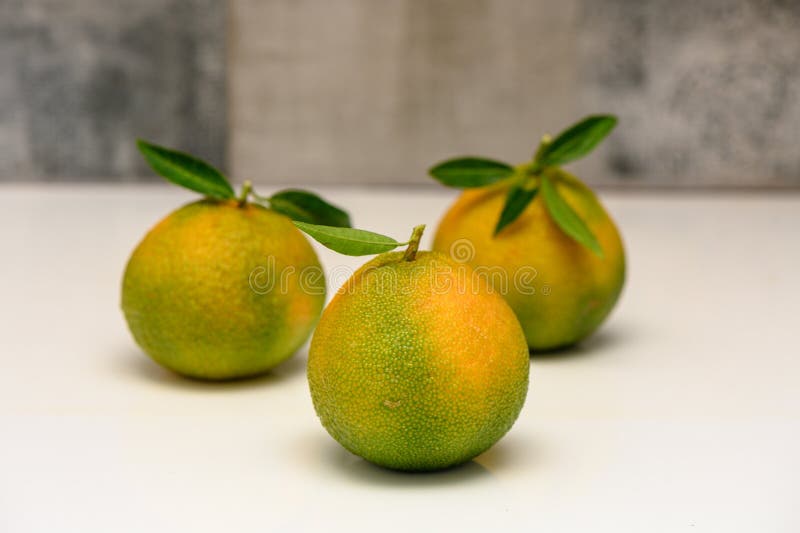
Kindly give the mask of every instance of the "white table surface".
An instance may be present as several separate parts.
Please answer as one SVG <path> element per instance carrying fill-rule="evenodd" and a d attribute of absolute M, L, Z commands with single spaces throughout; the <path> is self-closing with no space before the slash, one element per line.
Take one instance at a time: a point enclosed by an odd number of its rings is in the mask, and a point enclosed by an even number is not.
<path fill-rule="evenodd" d="M 437 474 L 410 475 L 381 470 L 349 454 L 327 435 L 314 415 L 304 374 L 305 349 L 266 378 L 226 384 L 208 384 L 181 379 L 156 366 L 134 345 L 119 309 L 119 282 L 128 255 L 151 225 L 193 195 L 168 186 L 70 187 L 1 186 L 0 199 L 0 532 L 237 531 L 337 530 L 410 531 L 419 528 L 458 531 L 641 531 L 800 532 L 800 195 L 633 193 L 601 194 L 621 227 L 628 247 L 629 279 L 619 306 L 600 332 L 573 351 L 532 360 L 532 381 L 527 403 L 515 427 L 498 445 L 466 466 Z M 428 244 L 439 216 L 455 195 L 447 190 L 401 190 L 317 189 L 353 212 L 356 225 L 405 239 L 414 224 L 429 223 Z M 346 271 L 364 262 L 319 249 L 335 289 Z"/>

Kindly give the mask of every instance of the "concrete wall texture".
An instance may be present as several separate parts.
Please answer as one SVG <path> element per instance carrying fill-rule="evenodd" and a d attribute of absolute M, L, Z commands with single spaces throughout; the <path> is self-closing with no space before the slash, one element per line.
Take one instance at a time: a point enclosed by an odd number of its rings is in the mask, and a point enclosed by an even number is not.
<path fill-rule="evenodd" d="M 20 180 L 128 179 L 149 174 L 135 149 L 134 139 L 139 136 L 183 147 L 222 165 L 226 148 L 225 61 L 225 5 L 215 0 L 0 0 L 0 178 Z"/>
<path fill-rule="evenodd" d="M 800 186 L 800 44 L 800 3 L 796 0 L 705 0 L 697 2 L 607 0 L 600 2 L 584 1 L 579 21 L 580 61 L 579 79 L 585 109 L 608 109 L 619 114 L 622 125 L 604 150 L 603 176 L 616 182 L 706 186 L 721 185 Z"/>
<path fill-rule="evenodd" d="M 439 159 L 458 154 L 486 155 L 517 162 L 529 157 L 542 133 L 553 133 L 588 112 L 615 112 L 621 125 L 598 153 L 572 167 L 590 183 L 628 186 L 800 186 L 800 2 L 789 0 L 706 0 L 692 3 L 663 0 L 309 0 L 171 0 L 0 0 L 0 179 L 127 179 L 146 174 L 131 141 L 138 135 L 194 152 L 228 168 L 235 178 L 279 183 L 429 184 L 424 170 Z"/>

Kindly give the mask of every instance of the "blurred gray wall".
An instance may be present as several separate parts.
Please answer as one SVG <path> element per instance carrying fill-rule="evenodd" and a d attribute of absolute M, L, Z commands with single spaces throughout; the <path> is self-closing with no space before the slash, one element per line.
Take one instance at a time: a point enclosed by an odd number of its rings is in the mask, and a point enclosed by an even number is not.
<path fill-rule="evenodd" d="M 320 182 L 429 183 L 424 170 L 439 158 L 462 153 L 479 153 L 519 160 L 531 156 L 541 134 L 574 118 L 578 112 L 576 3 L 515 0 L 339 0 L 233 0 L 231 60 L 231 161 L 235 174 L 258 180 L 298 180 Z"/>
<path fill-rule="evenodd" d="M 215 0 L 0 0 L 0 179 L 13 180 L 126 179 L 149 174 L 134 148 L 137 135 L 190 150 L 223 165 L 227 135 L 225 89 L 225 4 Z"/>
<path fill-rule="evenodd" d="M 582 106 L 586 109 L 608 109 L 620 115 L 621 125 L 604 150 L 597 180 L 623 184 L 632 183 L 673 185 L 800 186 L 800 0 L 704 0 L 696 2 L 607 0 L 598 2 L 585 0 L 578 20 L 580 49 L 579 74 Z"/>
<path fill-rule="evenodd" d="M 800 186 L 800 0 L 705 0 L 693 3 L 656 0 L 229 0 L 227 5 L 220 0 L 0 0 L 0 179 L 131 178 L 145 173 L 131 142 L 137 135 L 189 150 L 226 166 L 236 178 L 267 182 L 429 184 L 424 170 L 439 159 L 458 154 L 486 155 L 517 162 L 530 157 L 542 132 L 555 132 L 588 112 L 615 112 L 621 125 L 599 152 L 572 167 L 591 183 L 630 186 Z"/>

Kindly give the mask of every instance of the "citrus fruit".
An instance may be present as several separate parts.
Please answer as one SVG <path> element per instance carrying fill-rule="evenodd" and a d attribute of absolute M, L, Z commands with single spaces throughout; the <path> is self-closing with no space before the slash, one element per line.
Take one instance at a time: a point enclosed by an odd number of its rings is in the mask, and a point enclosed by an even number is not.
<path fill-rule="evenodd" d="M 434 252 L 416 252 L 416 243 L 412 243 L 413 253 L 389 252 L 378 256 L 360 268 L 338 292 L 326 308 L 314 334 L 309 352 L 308 377 L 314 407 L 324 427 L 345 449 L 385 468 L 414 471 L 441 469 L 467 461 L 491 447 L 512 427 L 523 405 L 528 388 L 529 360 L 525 337 L 511 309 L 500 296 L 491 292 L 486 281 L 475 276 L 471 267 Z"/>
<path fill-rule="evenodd" d="M 135 340 L 150 357 L 163 366 L 186 376 L 214 380 L 237 378 L 263 373 L 288 358 L 306 341 L 324 305 L 325 284 L 317 257 L 310 244 L 285 216 L 255 204 L 237 200 L 207 198 L 179 208 L 155 226 L 133 252 L 125 271 L 122 289 L 122 309 Z"/>
<path fill-rule="evenodd" d="M 443 217 L 436 232 L 433 249 L 468 261 L 480 271 L 489 272 L 499 267 L 501 275 L 486 275 L 498 292 L 502 292 L 519 319 L 530 347 L 534 350 L 550 350 L 573 344 L 593 332 L 609 314 L 621 293 L 625 277 L 625 255 L 620 235 L 614 223 L 593 192 L 578 179 L 562 170 L 553 168 L 546 172 L 558 193 L 593 233 L 602 250 L 601 257 L 569 236 L 554 220 L 541 193 L 535 196 L 516 219 L 495 236 L 494 231 L 512 185 L 506 182 L 464 191 Z"/>

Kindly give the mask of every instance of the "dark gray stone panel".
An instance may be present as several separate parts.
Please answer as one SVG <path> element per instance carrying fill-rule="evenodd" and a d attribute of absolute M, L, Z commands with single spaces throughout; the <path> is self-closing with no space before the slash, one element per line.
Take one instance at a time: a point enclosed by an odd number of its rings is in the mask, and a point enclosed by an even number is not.
<path fill-rule="evenodd" d="M 41 179 L 49 180 L 106 178 L 131 179 L 136 176 L 150 176 L 134 147 L 138 136 L 191 151 L 223 166 L 226 137 L 225 64 L 225 2 L 213 0 L 0 0 L 0 179 L 22 180 Z"/>
<path fill-rule="evenodd" d="M 676 2 L 668 0 L 583 0 L 580 21 L 580 70 L 584 109 L 612 110 L 621 116 L 621 126 L 601 152 L 603 169 L 600 173 L 613 183 L 702 186 L 800 186 L 800 2 L 783 0 L 705 0 L 698 2 Z"/>

